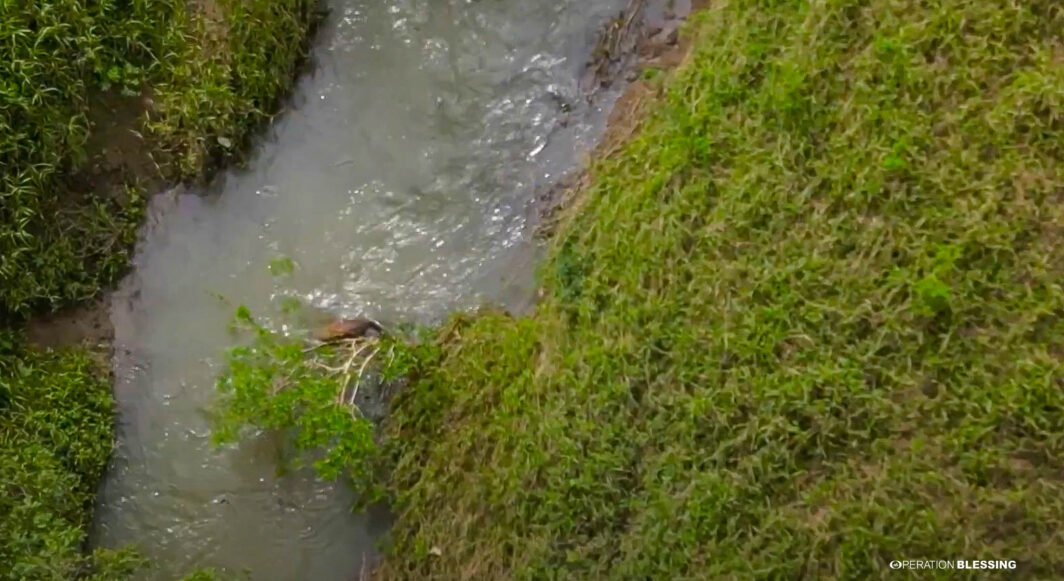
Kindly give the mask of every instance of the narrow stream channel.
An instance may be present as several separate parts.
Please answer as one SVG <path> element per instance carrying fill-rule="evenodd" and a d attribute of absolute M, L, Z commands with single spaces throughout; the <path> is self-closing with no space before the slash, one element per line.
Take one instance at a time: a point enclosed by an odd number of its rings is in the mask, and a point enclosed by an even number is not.
<path fill-rule="evenodd" d="M 535 250 L 530 231 L 532 195 L 578 165 L 601 132 L 609 97 L 588 106 L 577 83 L 601 25 L 625 6 L 627 0 L 334 0 L 315 44 L 309 70 L 297 85 L 287 110 L 264 136 L 247 168 L 222 174 L 209 191 L 158 196 L 131 274 L 114 297 L 116 395 L 120 403 L 119 447 L 100 496 L 94 538 L 98 546 L 134 545 L 153 561 L 144 578 L 170 580 L 195 567 L 213 566 L 261 580 L 353 580 L 389 523 L 386 515 L 352 513 L 352 494 L 341 484 L 322 483 L 302 472 L 277 476 L 277 444 L 265 436 L 220 451 L 210 448 L 207 412 L 223 353 L 233 340 L 226 326 L 237 304 L 268 317 L 287 296 L 340 315 L 368 315 L 384 321 L 432 322 L 448 312 L 490 301 L 519 309 L 529 303 Z M 268 265 L 279 257 L 290 257 L 297 266 L 289 276 L 271 276 Z"/>

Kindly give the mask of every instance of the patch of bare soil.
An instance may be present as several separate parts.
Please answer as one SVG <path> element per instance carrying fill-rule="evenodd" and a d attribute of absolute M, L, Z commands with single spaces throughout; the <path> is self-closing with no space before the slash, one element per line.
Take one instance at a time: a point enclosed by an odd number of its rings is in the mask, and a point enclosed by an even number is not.
<path fill-rule="evenodd" d="M 87 304 L 65 309 L 53 314 L 30 319 L 26 326 L 26 332 L 29 342 L 34 345 L 47 348 L 61 348 L 86 345 L 94 350 L 107 349 L 113 335 L 113 330 L 109 315 L 109 300 L 104 297 Z"/>
<path fill-rule="evenodd" d="M 116 90 L 95 92 L 89 99 L 89 136 L 85 146 L 88 157 L 86 165 L 71 177 L 66 185 L 71 196 L 81 196 L 94 195 L 101 198 L 116 199 L 123 195 L 127 184 L 138 183 L 144 188 L 153 189 L 161 187 L 164 182 L 160 167 L 150 152 L 154 149 L 145 137 L 144 124 L 153 102 L 149 88 L 145 87 L 139 95 L 123 95 Z"/>

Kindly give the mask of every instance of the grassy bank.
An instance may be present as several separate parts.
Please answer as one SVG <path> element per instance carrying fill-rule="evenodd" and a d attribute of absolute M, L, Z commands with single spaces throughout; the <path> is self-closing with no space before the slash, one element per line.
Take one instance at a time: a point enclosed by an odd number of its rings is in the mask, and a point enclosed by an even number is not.
<path fill-rule="evenodd" d="M 201 176 L 220 162 L 237 157 L 250 132 L 272 114 L 302 55 L 317 3 L 311 0 L 204 0 L 51 0 L 44 2 L 2 1 L 0 11 L 0 177 L 0 315 L 18 315 L 91 297 L 109 284 L 125 267 L 142 205 L 139 186 Z"/>
<path fill-rule="evenodd" d="M 389 433 L 399 516 L 383 579 L 515 578 L 520 579 L 888 578 L 891 559 L 1008 558 L 1019 562 L 1008 578 L 1048 578 L 1063 575 L 1064 466 L 1064 198 L 1064 10 L 1057 2 L 920 2 L 903 0 L 772 2 L 719 1 L 697 20 L 693 53 L 640 133 L 618 154 L 595 164 L 585 202 L 561 233 L 542 272 L 548 297 L 528 320 L 485 316 L 460 325 L 396 403 Z M 979 578 L 986 572 L 938 571 L 926 577 Z"/>
<path fill-rule="evenodd" d="M 692 52 L 639 132 L 620 152 L 594 163 L 584 199 L 560 232 L 541 271 L 546 297 L 529 318 L 486 315 L 457 318 L 404 364 L 410 383 L 393 403 L 383 449 L 397 519 L 378 579 L 524 579 L 889 578 L 893 559 L 1016 559 L 1008 578 L 1054 578 L 1064 575 L 1064 287 L 1064 37 L 1064 12 L 1057 2 L 867 0 L 765 2 L 719 1 L 696 19 Z M 980 578 L 1000 572 L 924 571 L 921 577 Z"/>
<path fill-rule="evenodd" d="M 112 402 L 107 376 L 100 376 L 98 364 L 83 350 L 61 354 L 37 352 L 26 348 L 16 335 L 0 331 L 0 515 L 0 564 L 0 578 L 14 581 L 71 579 L 79 576 L 113 580 L 139 562 L 134 556 L 102 550 L 89 557 L 82 552 L 98 481 L 106 467 L 112 447 Z"/>
<path fill-rule="evenodd" d="M 128 555 L 103 552 L 90 558 L 81 554 L 95 490 L 112 448 L 112 410 L 106 375 L 83 349 L 41 353 L 24 346 L 16 330 L 29 315 L 97 296 L 125 270 L 143 211 L 144 192 L 176 181 L 199 179 L 224 162 L 239 160 L 252 131 L 270 117 L 290 83 L 312 27 L 317 2 L 310 0 L 0 0 L 0 325 L 0 390 L 0 579 L 117 578 L 136 561 Z"/>

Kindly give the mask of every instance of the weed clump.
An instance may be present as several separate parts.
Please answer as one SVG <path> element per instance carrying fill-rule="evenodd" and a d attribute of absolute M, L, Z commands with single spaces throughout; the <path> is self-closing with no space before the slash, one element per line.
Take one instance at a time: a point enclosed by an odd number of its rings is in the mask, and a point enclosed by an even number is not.
<path fill-rule="evenodd" d="M 5 515 L 0 521 L 0 579 L 71 579 L 81 575 L 91 579 L 115 579 L 139 565 L 140 560 L 127 551 L 99 551 L 86 557 L 82 552 L 97 485 L 111 456 L 113 408 L 108 381 L 97 374 L 98 367 L 87 352 L 76 350 L 63 353 L 39 352 L 25 348 L 20 337 L 8 332 L 0 332 L 0 514 Z"/>

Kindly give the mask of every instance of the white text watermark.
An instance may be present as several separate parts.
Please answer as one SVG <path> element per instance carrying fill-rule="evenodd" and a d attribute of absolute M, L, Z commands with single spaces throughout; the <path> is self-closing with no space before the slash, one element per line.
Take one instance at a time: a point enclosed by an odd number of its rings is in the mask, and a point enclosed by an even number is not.
<path fill-rule="evenodd" d="M 914 570 L 923 569 L 980 570 L 1007 570 L 1016 569 L 1016 560 L 906 560 L 892 560 L 889 565 L 891 569 L 910 569 Z"/>

